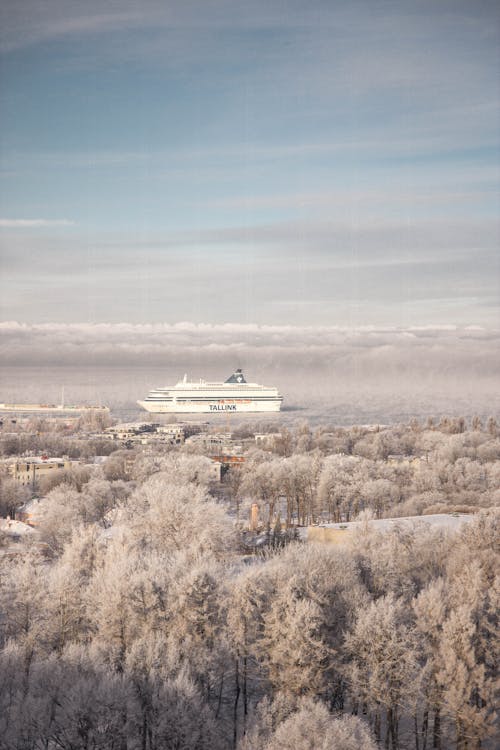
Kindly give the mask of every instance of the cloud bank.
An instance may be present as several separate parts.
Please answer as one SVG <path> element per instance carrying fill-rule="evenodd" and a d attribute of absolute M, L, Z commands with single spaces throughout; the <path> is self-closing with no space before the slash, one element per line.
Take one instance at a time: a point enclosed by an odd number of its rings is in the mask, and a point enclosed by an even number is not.
<path fill-rule="evenodd" d="M 67 402 L 105 403 L 121 412 L 123 418 L 141 418 L 136 402 L 152 387 L 175 383 L 186 373 L 193 379 L 223 380 L 237 367 L 243 368 L 248 380 L 277 386 L 285 397 L 283 419 L 307 418 L 313 423 L 333 422 L 339 424 L 406 421 L 413 416 L 500 414 L 500 364 L 498 358 L 500 331 L 476 327 L 435 326 L 406 328 L 370 327 L 351 328 L 331 327 L 268 326 L 233 324 L 216 325 L 187 323 L 169 324 L 26 324 L 8 322 L 0 323 L 0 401 L 58 401 L 64 384 Z"/>
<path fill-rule="evenodd" d="M 343 328 L 333 327 L 261 326 L 228 323 L 219 325 L 187 323 L 134 324 L 24 324 L 16 322 L 0 322 L 0 358 L 5 366 L 29 366 L 48 365 L 68 366 L 85 365 L 127 367 L 164 367 L 171 370 L 196 367 L 200 372 L 192 375 L 206 376 L 205 370 L 215 371 L 220 366 L 245 366 L 256 378 L 261 369 L 288 367 L 302 371 L 314 368 L 329 369 L 334 377 L 349 374 L 381 376 L 385 374 L 413 373 L 459 378 L 463 376 L 500 377 L 500 363 L 498 359 L 500 332 L 477 327 L 460 328 L 455 326 L 398 328 L 378 327 Z"/>

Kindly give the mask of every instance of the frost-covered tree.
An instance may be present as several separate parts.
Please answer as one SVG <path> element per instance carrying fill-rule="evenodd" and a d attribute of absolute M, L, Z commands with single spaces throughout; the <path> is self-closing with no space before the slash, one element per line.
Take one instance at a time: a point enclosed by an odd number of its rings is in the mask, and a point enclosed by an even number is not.
<path fill-rule="evenodd" d="M 380 479 L 369 480 L 363 483 L 360 493 L 363 499 L 364 506 L 373 510 L 377 518 L 383 517 L 387 509 L 394 504 L 398 496 L 398 489 L 392 482 L 387 479 L 379 478 Z"/>
<path fill-rule="evenodd" d="M 172 570 L 171 605 L 171 615 L 167 639 L 171 647 L 176 653 L 180 663 L 188 665 L 189 672 L 198 684 L 207 701 L 215 701 L 220 709 L 225 674 L 229 667 L 229 653 L 224 628 L 226 617 L 226 590 L 224 584 L 224 569 L 216 560 L 208 558 L 189 559 L 185 554 L 176 555 Z"/>
<path fill-rule="evenodd" d="M 272 703 L 266 698 L 258 705 L 252 715 L 249 731 L 239 743 L 238 750 L 253 750 L 259 748 L 263 750 L 351 750 L 375 750 L 376 745 L 366 724 L 354 716 L 335 717 L 328 710 L 325 704 L 306 697 L 296 700 L 278 693 Z"/>
<path fill-rule="evenodd" d="M 60 554 L 66 542 L 70 540 L 74 529 L 81 524 L 79 512 L 81 497 L 79 492 L 69 485 L 61 484 L 49 492 L 43 503 L 43 514 L 40 519 L 39 530 L 41 541 L 48 545 L 53 554 Z"/>
<path fill-rule="evenodd" d="M 441 748 L 442 744 L 441 738 L 442 734 L 441 724 L 442 708 L 442 686 L 437 674 L 441 667 L 440 648 L 447 605 L 446 606 L 447 594 L 443 578 L 438 578 L 431 581 L 419 594 L 414 601 L 413 606 L 416 618 L 415 625 L 421 648 L 420 656 L 421 660 L 421 692 L 423 699 L 423 704 L 421 710 L 421 726 L 417 728 L 417 738 L 421 739 L 423 749 L 429 745 L 433 748 Z M 416 713 L 414 721 L 418 722 L 418 717 Z"/>
<path fill-rule="evenodd" d="M 348 520 L 362 509 L 361 498 L 361 491 L 362 485 L 360 480 L 363 475 L 368 479 L 368 462 L 358 457 L 350 456 L 334 456 L 325 459 L 319 479 L 318 491 L 320 507 L 327 511 L 329 520 L 335 521 Z"/>
<path fill-rule="evenodd" d="M 50 650 L 50 624 L 47 608 L 49 587 L 42 557 L 33 549 L 0 572 L 0 647 L 10 641 L 15 642 L 22 660 L 21 670 L 27 683 L 33 660 L 37 654 L 44 653 Z"/>
<path fill-rule="evenodd" d="M 101 567 L 98 568 L 89 586 L 87 598 L 90 626 L 94 634 L 94 641 L 106 661 L 118 672 L 123 672 L 127 656 L 134 642 L 140 637 L 145 637 L 167 627 L 169 616 L 167 597 L 170 581 L 169 560 L 152 549 L 141 553 L 129 543 L 126 536 L 118 536 L 110 541 Z"/>
<path fill-rule="evenodd" d="M 498 568 L 498 509 L 488 506 L 457 532 L 432 532 L 425 523 L 412 529 L 402 525 L 376 533 L 368 520 L 344 547 L 294 542 L 282 549 L 266 549 L 253 556 L 241 552 L 234 515 L 215 496 L 234 504 L 234 496 L 259 503 L 265 524 L 277 527 L 283 498 L 287 500 L 289 520 L 346 519 L 361 511 L 368 517 L 498 505 L 500 480 L 500 440 L 487 431 L 464 431 L 450 419 L 444 432 L 403 427 L 312 431 L 299 425 L 289 432 L 287 455 L 252 449 L 232 488 L 210 484 L 206 458 L 178 450 L 126 451 L 116 457 L 126 479 L 105 478 L 97 468 L 89 481 L 54 488 L 47 499 L 48 523 L 39 528 L 42 541 L 9 542 L 0 551 L 0 750 L 162 750 L 169 748 L 196 750 L 373 747 L 367 724 L 388 748 L 431 750 L 492 748 L 494 699 L 498 660 L 497 614 L 500 603 Z M 419 458 L 411 461 L 381 457 L 389 451 Z M 94 449 L 71 437 L 74 452 Z M 360 455 L 332 455 L 344 445 Z"/>
<path fill-rule="evenodd" d="M 494 706 L 495 681 L 487 677 L 485 665 L 477 661 L 475 650 L 475 641 L 477 637 L 477 627 L 471 615 L 471 611 L 466 604 L 451 611 L 444 623 L 440 648 L 441 669 L 438 673 L 437 678 L 442 690 L 444 712 L 451 718 L 454 726 L 454 737 L 457 750 L 466 750 L 479 748 L 483 740 L 492 734 L 495 719 Z"/>
<path fill-rule="evenodd" d="M 81 576 L 77 575 L 71 565 L 66 562 L 58 561 L 48 573 L 47 578 L 48 587 L 47 612 L 47 629 L 52 649 L 60 653 L 68 644 L 78 642 L 84 639 L 88 629 L 88 621 L 86 609 L 86 589 Z"/>
<path fill-rule="evenodd" d="M 21 485 L 13 479 L 7 476 L 0 476 L 0 518 L 9 516 L 14 519 L 17 508 L 26 502 L 31 498 L 31 491 L 28 487 Z"/>
<path fill-rule="evenodd" d="M 230 649 L 234 665 L 234 686 L 232 706 L 233 732 L 233 744 L 237 743 L 240 718 L 242 713 L 243 734 L 246 730 L 246 723 L 248 714 L 252 681 L 261 681 L 259 658 L 261 656 L 259 644 L 263 627 L 263 613 L 269 596 L 267 576 L 258 567 L 243 571 L 229 581 L 227 609 L 227 631 Z"/>
<path fill-rule="evenodd" d="M 208 553 L 223 556 L 235 548 L 236 540 L 234 526 L 222 507 L 208 497 L 205 489 L 194 484 L 174 482 L 168 473 L 161 472 L 152 476 L 129 497 L 117 519 L 117 524 L 127 528 L 131 539 L 139 547 L 148 547 L 161 551 L 179 551 L 190 547 L 201 553 Z"/>
<path fill-rule="evenodd" d="M 287 525 L 290 525 L 291 512 L 295 512 L 299 524 L 305 525 L 317 521 L 319 510 L 317 503 L 317 489 L 322 463 L 320 454 L 316 452 L 308 455 L 294 455 L 284 460 L 282 468 L 282 491 L 287 499 Z"/>
<path fill-rule="evenodd" d="M 133 465 L 133 478 L 142 482 L 154 474 L 161 473 L 169 477 L 172 484 L 193 484 L 203 487 L 207 487 L 211 480 L 211 460 L 203 455 L 191 455 L 174 451 L 158 453 L 138 454 Z"/>
<path fill-rule="evenodd" d="M 376 744 L 367 726 L 361 720 L 354 716 L 332 717 L 324 704 L 303 701 L 297 712 L 295 712 L 279 725 L 263 750 L 333 750 L 360 750 L 376 750 Z"/>
<path fill-rule="evenodd" d="M 264 626 L 262 644 L 262 659 L 274 690 L 298 696 L 303 695 L 316 695 L 326 690 L 325 674 L 330 662 L 329 646 L 321 639 L 322 614 L 321 609 L 314 601 L 298 597 L 292 587 L 286 587 L 275 592 L 269 612 L 264 617 Z"/>
<path fill-rule="evenodd" d="M 381 712 L 385 713 L 386 744 L 393 749 L 399 748 L 399 727 L 401 715 L 405 709 L 413 712 L 417 693 L 419 672 L 417 658 L 417 645 L 413 630 L 407 616 L 407 608 L 404 602 L 389 594 L 375 601 L 366 609 L 360 611 L 354 627 L 346 636 L 345 649 L 349 661 L 346 667 L 346 674 L 353 700 L 368 706 L 372 716 L 375 734 L 379 739 L 381 730 Z"/>
<path fill-rule="evenodd" d="M 245 468 L 239 488 L 239 497 L 244 498 L 248 497 L 257 502 L 261 509 L 264 523 L 268 530 L 273 526 L 280 496 L 285 492 L 284 486 L 285 472 L 283 459 L 271 460 L 267 459 L 261 462 L 253 461 Z"/>

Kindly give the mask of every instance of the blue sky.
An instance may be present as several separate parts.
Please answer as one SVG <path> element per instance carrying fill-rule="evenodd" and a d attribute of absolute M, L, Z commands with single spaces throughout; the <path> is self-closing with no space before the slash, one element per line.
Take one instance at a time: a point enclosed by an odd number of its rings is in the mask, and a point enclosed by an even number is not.
<path fill-rule="evenodd" d="M 499 10 L 494 2 L 378 2 L 251 2 L 204 0 L 196 2 L 6 1 L 1 8 L 0 134 L 0 319 L 30 322 L 193 322 L 295 325 L 499 325 Z"/>

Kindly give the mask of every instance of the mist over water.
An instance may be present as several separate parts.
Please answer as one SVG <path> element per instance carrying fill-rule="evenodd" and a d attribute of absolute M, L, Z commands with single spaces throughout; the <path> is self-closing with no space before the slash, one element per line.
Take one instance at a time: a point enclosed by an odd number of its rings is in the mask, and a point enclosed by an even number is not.
<path fill-rule="evenodd" d="M 151 388 L 176 384 L 186 373 L 191 380 L 223 381 L 238 367 L 243 368 L 247 381 L 277 387 L 285 398 L 280 421 L 306 419 L 314 423 L 352 424 L 357 423 L 391 423 L 446 414 L 451 416 L 498 415 L 500 411 L 500 365 L 498 355 L 500 339 L 498 331 L 475 328 L 351 329 L 280 326 L 167 324 L 147 325 L 120 324 L 80 325 L 2 323 L 0 327 L 0 402 L 61 402 L 63 387 L 65 403 L 107 404 L 118 417 L 135 418 L 148 417 L 136 404 Z"/>

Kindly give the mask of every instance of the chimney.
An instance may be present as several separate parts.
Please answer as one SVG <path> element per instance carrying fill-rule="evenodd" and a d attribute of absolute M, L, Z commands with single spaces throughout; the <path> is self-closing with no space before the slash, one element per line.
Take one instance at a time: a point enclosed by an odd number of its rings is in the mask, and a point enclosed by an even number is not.
<path fill-rule="evenodd" d="M 250 530 L 255 531 L 257 530 L 259 523 L 259 507 L 257 503 L 253 503 L 251 506 L 250 519 Z"/>

